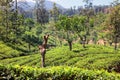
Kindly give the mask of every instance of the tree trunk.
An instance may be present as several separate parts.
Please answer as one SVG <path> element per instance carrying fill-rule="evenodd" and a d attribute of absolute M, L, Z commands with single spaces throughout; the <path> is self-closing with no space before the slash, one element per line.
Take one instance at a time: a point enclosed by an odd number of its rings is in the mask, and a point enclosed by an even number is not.
<path fill-rule="evenodd" d="M 115 50 L 117 50 L 117 43 L 115 43 Z"/>
<path fill-rule="evenodd" d="M 115 37 L 115 48 L 113 49 L 117 50 L 117 37 Z"/>
<path fill-rule="evenodd" d="M 62 41 L 60 39 L 60 46 L 62 46 Z"/>
<path fill-rule="evenodd" d="M 85 45 L 86 37 L 83 37 L 79 35 L 80 41 L 81 39 L 81 43 L 83 47 L 84 49 L 85 47 Z"/>
<path fill-rule="evenodd" d="M 45 54 L 41 54 L 41 66 L 42 68 L 45 67 Z"/>
<path fill-rule="evenodd" d="M 44 37 L 44 41 L 42 45 L 40 46 L 39 47 L 41 55 L 41 67 L 45 67 L 45 57 L 47 44 L 48 39 L 49 35 L 45 36 Z"/>
<path fill-rule="evenodd" d="M 83 44 L 82 42 L 83 45 L 83 48 L 85 48 L 85 40 L 83 40 Z"/>
<path fill-rule="evenodd" d="M 70 41 L 68 41 L 70 51 L 72 51 L 72 42 Z"/>
<path fill-rule="evenodd" d="M 28 43 L 28 51 L 31 52 L 31 45 L 32 44 Z"/>
<path fill-rule="evenodd" d="M 82 41 L 83 41 L 82 45 L 83 43 L 83 48 L 85 48 L 86 37 L 84 40 L 84 37 Z"/>
<path fill-rule="evenodd" d="M 112 42 L 109 42 L 110 46 L 112 46 Z"/>
<path fill-rule="evenodd" d="M 6 9 L 6 26 L 5 24 L 6 28 L 6 35 L 5 40 L 7 43 L 8 39 L 8 29 L 9 31 L 8 24 L 8 11 Z"/>
<path fill-rule="evenodd" d="M 88 39 L 86 44 L 90 43 L 89 42 L 89 41 Z"/>

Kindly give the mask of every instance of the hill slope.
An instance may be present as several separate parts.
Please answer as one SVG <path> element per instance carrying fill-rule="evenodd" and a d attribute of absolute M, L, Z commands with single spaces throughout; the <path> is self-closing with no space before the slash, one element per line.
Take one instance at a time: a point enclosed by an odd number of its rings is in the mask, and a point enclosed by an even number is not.
<path fill-rule="evenodd" d="M 25 11 L 31 11 L 31 10 L 35 9 L 35 1 L 33 0 L 29 1 L 25 0 L 19 0 L 18 3 L 18 7 L 23 9 Z M 45 0 L 45 8 L 48 10 L 52 9 L 53 7 L 54 2 L 48 1 L 50 0 Z M 60 9 L 64 10 L 65 8 L 58 4 L 55 5 Z"/>
<path fill-rule="evenodd" d="M 47 51 L 46 56 L 46 66 L 48 67 L 55 66 L 59 66 L 63 65 L 79 67 L 79 68 L 94 69 L 104 69 L 110 71 L 115 70 L 116 72 L 120 72 L 119 67 L 120 67 L 119 63 L 120 65 L 120 50 L 116 51 L 111 47 L 107 47 L 95 45 L 91 45 L 87 46 L 88 47 L 84 49 L 81 45 L 74 45 L 73 50 L 74 51 L 69 51 L 68 47 L 67 46 L 59 47 L 52 49 L 49 51 Z M 40 54 L 34 54 L 32 55 L 20 57 L 9 59 L 5 59 L 0 61 L 1 64 L 6 64 L 17 65 L 15 64 L 22 65 L 37 67 L 40 67 L 41 62 L 40 61 L 40 56 L 41 58 Z"/>
<path fill-rule="evenodd" d="M 31 51 L 32 52 L 28 51 L 28 43 L 24 42 L 25 41 L 18 42 L 18 43 L 13 45 L 12 43 L 5 43 L 2 41 L 0 41 L 0 60 L 3 59 L 17 57 L 22 56 L 29 55 L 33 52 L 34 52 L 38 49 L 32 45 L 31 46 Z"/>
<path fill-rule="evenodd" d="M 5 44 L 4 42 L 0 41 L 0 59 L 10 58 L 20 56 L 20 53 L 22 53 L 18 51 L 13 49 L 10 47 L 6 45 Z"/>

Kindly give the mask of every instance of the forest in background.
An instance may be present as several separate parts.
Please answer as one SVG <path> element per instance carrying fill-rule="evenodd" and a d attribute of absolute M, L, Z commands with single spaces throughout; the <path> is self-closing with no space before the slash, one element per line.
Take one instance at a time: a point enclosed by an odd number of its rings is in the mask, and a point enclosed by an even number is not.
<path fill-rule="evenodd" d="M 71 45 L 72 41 L 78 41 L 79 37 L 80 39 L 79 43 L 87 43 L 91 40 L 92 42 L 96 44 L 97 41 L 101 39 L 102 39 L 111 45 L 113 43 L 119 43 L 119 22 L 112 21 L 112 19 L 116 17 L 119 19 L 119 9 L 119 3 L 117 0 L 112 3 L 111 5 L 107 6 L 99 6 L 97 7 L 93 5 L 91 0 L 87 0 L 83 1 L 87 4 L 83 7 L 78 7 L 78 9 L 72 8 L 65 11 L 64 12 L 58 8 L 57 8 L 55 2 L 52 9 L 48 11 L 45 8 L 44 0 L 41 0 L 36 2 L 36 9 L 34 13 L 36 16 L 36 18 L 25 17 L 25 13 L 24 12 L 22 13 L 20 12 L 18 7 L 17 6 L 17 2 L 13 1 L 14 2 L 10 1 L 4 2 L 6 1 L 1 1 L 1 7 L 0 16 L 1 14 L 0 20 L 1 24 L 0 31 L 0 38 L 2 41 L 12 43 L 13 47 L 15 47 L 15 44 L 22 44 L 22 42 L 28 43 L 28 50 L 26 51 L 30 51 L 30 45 L 36 46 L 37 45 L 42 43 L 42 36 L 46 34 L 50 34 L 53 40 L 50 45 L 59 45 L 58 42 L 61 44 L 63 40 L 68 41 Z M 115 13 L 115 8 L 117 9 L 118 8 L 118 13 Z M 61 34 L 64 32 L 66 34 Z M 118 39 L 114 40 L 116 36 L 116 38 Z M 118 6 L 118 7 L 116 7 L 114 6 Z"/>
<path fill-rule="evenodd" d="M 90 80 L 97 79 L 101 79 L 102 76 L 103 80 L 108 79 L 113 80 L 120 79 L 120 75 L 114 76 L 117 74 L 108 73 L 114 71 L 120 73 L 120 60 L 119 62 L 120 54 L 119 56 L 120 50 L 120 4 L 118 0 L 113 1 L 110 5 L 104 6 L 94 6 L 91 0 L 84 0 L 86 6 L 76 8 L 76 7 L 71 8 L 63 10 L 57 7 L 55 2 L 53 6 L 53 9 L 49 10 L 46 9 L 44 4 L 45 0 L 36 0 L 36 6 L 33 12 L 24 12 L 23 10 L 19 9 L 18 5 L 17 0 L 14 1 L 10 0 L 0 0 L 0 61 L 0 71 L 1 69 L 0 75 L 0 79 L 4 77 L 15 80 L 25 79 L 36 80 L 36 79 L 41 80 L 40 78 L 51 80 L 70 80 L 73 76 L 73 79 Z M 42 62 L 39 61 L 44 58 L 46 62 L 45 67 L 52 67 L 53 72 L 47 69 L 43 70 L 35 70 L 31 67 L 35 67 L 39 68 L 41 66 Z M 44 43 L 46 35 L 49 35 L 48 42 L 46 40 L 47 46 L 45 47 L 46 59 L 44 55 L 41 56 L 39 50 Z M 87 73 L 86 69 L 94 70 L 95 69 L 100 70 L 102 69 L 107 70 L 108 74 L 104 71 L 97 72 L 91 71 Z M 72 67 L 79 72 L 80 72 L 79 68 L 83 68 L 81 74 L 76 72 L 72 71 Z M 31 66 L 21 69 L 21 66 L 26 66 Z M 56 73 L 55 66 L 59 71 Z M 7 67 L 3 66 L 7 64 L 9 65 Z M 11 65 L 20 65 L 18 66 L 9 66 Z M 32 71 L 35 72 L 35 74 L 32 74 Z M 102 75 L 106 75 L 108 77 L 105 77 Z M 26 75 L 27 71 L 29 75 Z M 45 71 L 47 73 L 41 73 Z M 22 72 L 22 70 L 25 71 L 26 72 Z M 60 71 L 63 70 L 63 73 Z M 12 73 L 11 75 L 11 71 L 13 71 Z M 13 74 L 17 74 L 16 76 Z M 114 75 L 111 77 L 109 76 Z"/>

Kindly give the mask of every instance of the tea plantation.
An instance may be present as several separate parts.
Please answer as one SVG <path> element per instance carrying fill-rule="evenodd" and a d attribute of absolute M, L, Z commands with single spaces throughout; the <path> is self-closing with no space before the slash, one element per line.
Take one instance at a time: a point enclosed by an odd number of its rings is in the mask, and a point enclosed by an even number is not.
<path fill-rule="evenodd" d="M 28 77 L 31 80 L 37 80 L 35 79 L 39 78 L 39 80 L 44 80 L 44 78 L 50 80 L 71 80 L 72 77 L 76 80 L 97 80 L 119 80 L 120 78 L 118 73 L 116 76 L 113 72 L 115 72 L 119 73 L 120 71 L 120 50 L 119 48 L 116 52 L 113 48 L 113 47 L 108 46 L 94 45 L 87 45 L 86 48 L 83 48 L 80 44 L 77 44 L 73 45 L 73 50 L 71 51 L 70 52 L 68 46 L 57 47 L 52 49 L 48 49 L 46 55 L 45 66 L 47 66 L 43 69 L 44 68 L 40 68 L 41 62 L 41 56 L 39 52 L 35 53 L 31 55 L 18 57 L 13 58 L 9 58 L 0 60 L 1 67 L 0 65 L 1 72 L 0 73 L 2 77 L 2 74 L 5 74 L 12 76 L 9 78 L 13 78 L 12 77 L 16 80 L 15 78 L 18 78 L 18 80 L 22 79 L 27 80 Z M 18 66 L 16 68 L 16 65 L 20 65 Z M 7 71 L 8 73 L 8 74 L 6 73 Z M 24 75 L 25 77 L 22 76 Z M 20 75 L 20 79 L 19 77 Z M 7 65 L 9 66 L 6 66 Z M 40 79 L 41 78 L 43 79 Z"/>

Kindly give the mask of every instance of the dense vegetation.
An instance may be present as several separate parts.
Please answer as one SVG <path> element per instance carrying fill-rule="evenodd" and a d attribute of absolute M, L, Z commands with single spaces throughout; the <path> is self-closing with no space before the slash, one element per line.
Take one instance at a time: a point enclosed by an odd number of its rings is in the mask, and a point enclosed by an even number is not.
<path fill-rule="evenodd" d="M 81 45 L 78 44 L 73 46 L 73 51 L 69 51 L 69 48 L 66 46 L 61 47 L 57 47 L 49 51 L 47 51 L 46 56 L 46 67 L 55 66 L 63 65 L 70 66 L 75 66 L 80 68 L 93 69 L 104 69 L 110 71 L 115 71 L 119 72 L 119 68 L 120 60 L 119 61 L 120 55 L 120 49 L 117 51 L 113 51 L 115 50 L 111 47 L 100 46 L 92 45 L 86 46 L 85 50 Z M 35 54 L 33 55 L 26 56 L 20 57 L 18 57 L 10 59 L 5 59 L 0 61 L 0 63 L 6 65 L 6 64 L 17 65 L 23 65 L 36 67 L 40 67 L 41 62 L 40 61 L 40 54 Z"/>
<path fill-rule="evenodd" d="M 0 65 L 0 76 L 3 76 L 5 77 L 3 78 L 0 77 L 1 79 L 16 80 L 118 80 L 120 79 L 120 75 L 115 73 L 109 73 L 103 70 L 102 71 L 96 70 L 90 70 L 82 69 L 75 67 L 61 66 L 57 67 L 45 68 L 35 68 L 24 66 L 6 66 Z"/>
<path fill-rule="evenodd" d="M 67 10 L 63 15 L 62 11 L 57 8 L 55 2 L 52 10 L 46 10 L 44 6 L 44 0 L 36 1 L 37 8 L 36 9 L 36 18 L 29 17 L 25 17 L 25 13 L 20 13 L 17 6 L 17 2 L 12 0 L 0 0 L 0 79 L 21 80 L 59 80 L 97 80 L 119 80 L 120 78 L 120 21 L 120 3 L 116 0 L 115 0 L 111 6 L 105 7 L 102 9 L 93 7 L 91 0 L 83 0 L 87 5 L 79 10 Z M 40 68 L 42 63 L 40 59 L 44 58 L 45 61 L 44 68 Z M 41 56 L 42 53 L 44 56 Z"/>
<path fill-rule="evenodd" d="M 10 58 L 20 56 L 21 54 L 22 53 L 18 51 L 13 49 L 12 48 L 7 46 L 7 45 L 4 44 L 4 42 L 0 41 L 0 50 L 1 48 L 0 53 L 0 59 Z"/>

